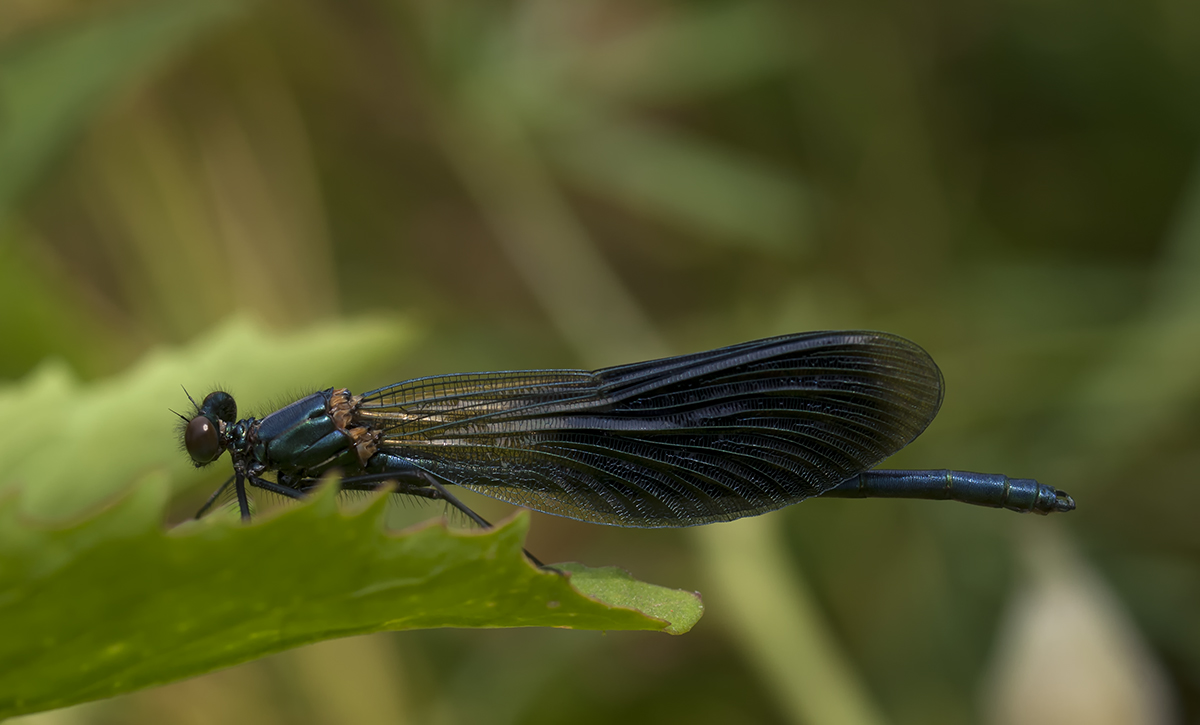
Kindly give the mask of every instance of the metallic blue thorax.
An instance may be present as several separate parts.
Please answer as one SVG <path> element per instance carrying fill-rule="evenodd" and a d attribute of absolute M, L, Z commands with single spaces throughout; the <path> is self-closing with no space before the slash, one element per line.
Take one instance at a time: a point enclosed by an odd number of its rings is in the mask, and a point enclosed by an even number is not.
<path fill-rule="evenodd" d="M 328 389 L 300 399 L 262 419 L 253 432 L 253 457 L 267 469 L 274 469 L 290 477 L 316 478 L 334 467 L 347 472 L 360 470 L 361 463 L 352 438 L 336 420 L 331 408 L 333 389 Z"/>

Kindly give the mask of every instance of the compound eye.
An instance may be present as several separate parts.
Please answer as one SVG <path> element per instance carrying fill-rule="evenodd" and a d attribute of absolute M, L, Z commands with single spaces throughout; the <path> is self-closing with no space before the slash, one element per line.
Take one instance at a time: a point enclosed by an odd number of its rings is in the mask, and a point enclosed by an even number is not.
<path fill-rule="evenodd" d="M 184 435 L 185 447 L 190 456 L 196 464 L 201 465 L 209 463 L 220 455 L 221 448 L 217 429 L 206 416 L 197 416 L 188 423 Z"/>

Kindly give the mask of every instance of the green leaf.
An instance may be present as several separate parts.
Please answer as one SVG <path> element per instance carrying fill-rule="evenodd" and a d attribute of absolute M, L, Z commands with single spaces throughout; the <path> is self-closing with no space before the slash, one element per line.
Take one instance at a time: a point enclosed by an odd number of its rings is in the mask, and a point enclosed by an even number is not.
<path fill-rule="evenodd" d="M 0 223 L 19 197 L 64 150 L 112 95 L 201 31 L 231 16 L 240 4 L 215 0 L 194 0 L 147 3 L 105 16 L 90 18 L 15 41 L 0 49 Z"/>
<path fill-rule="evenodd" d="M 698 621 L 703 609 L 698 593 L 667 589 L 645 584 L 634 579 L 627 571 L 614 567 L 589 568 L 581 564 L 570 562 L 553 565 L 556 569 L 570 573 L 572 585 L 577 591 L 609 604 L 636 610 L 669 623 L 663 630 L 672 634 L 684 634 Z"/>
<path fill-rule="evenodd" d="M 164 470 L 178 489 L 198 483 L 205 475 L 195 470 L 179 446 L 178 418 L 170 409 L 185 411 L 191 407 L 181 386 L 202 397 L 218 383 L 235 396 L 242 413 L 271 411 L 280 400 L 327 387 L 345 387 L 366 372 L 396 361 L 414 338 L 412 329 L 393 322 L 363 321 L 314 327 L 300 335 L 276 336 L 243 319 L 235 319 L 184 349 L 156 351 L 122 374 L 93 384 L 80 383 L 62 363 L 50 359 L 33 372 L 24 382 L 0 387 L 0 492 L 17 488 L 21 514 L 46 521 L 76 518 L 99 503 L 117 497 L 130 483 L 149 471 Z"/>
<path fill-rule="evenodd" d="M 487 532 L 455 532 L 429 524 L 396 535 L 383 531 L 386 496 L 371 498 L 359 513 L 340 513 L 332 487 L 325 487 L 309 503 L 288 506 L 247 526 L 219 514 L 166 531 L 162 524 L 172 491 L 199 479 L 177 442 L 177 422 L 167 405 L 189 405 L 178 387 L 220 380 L 244 402 L 339 384 L 410 349 L 415 335 L 402 325 L 375 321 L 335 324 L 277 337 L 237 319 L 185 349 L 155 353 L 123 375 L 93 384 L 81 384 L 63 364 L 47 363 L 22 383 L 0 389 L 0 622 L 0 717 L 69 705 L 191 676 L 310 642 L 368 632 L 429 627 L 509 627 L 520 626 L 687 631 L 703 612 L 698 597 L 633 581 L 617 571 L 564 565 L 567 575 L 534 569 L 521 554 L 529 516 L 523 515 Z"/>
<path fill-rule="evenodd" d="M 163 532 L 159 522 L 169 488 L 164 476 L 155 473 L 142 481 L 133 494 L 94 518 L 55 529 L 23 520 L 12 500 L 0 504 L 0 617 L 7 633 L 0 641 L 0 717 L 69 705 L 180 679 L 319 640 L 377 631 L 437 627 L 504 627 L 549 626 L 582 629 L 687 631 L 702 613 L 699 598 L 622 578 L 616 604 L 647 602 L 663 620 L 584 596 L 572 588 L 571 580 L 584 578 L 594 592 L 613 574 L 572 565 L 570 576 L 537 569 L 525 561 L 521 550 L 529 519 L 526 513 L 485 532 L 453 532 L 441 525 L 425 525 L 394 536 L 382 530 L 386 497 L 375 497 L 360 514 L 341 514 L 331 485 L 307 502 L 245 526 L 216 516 Z"/>

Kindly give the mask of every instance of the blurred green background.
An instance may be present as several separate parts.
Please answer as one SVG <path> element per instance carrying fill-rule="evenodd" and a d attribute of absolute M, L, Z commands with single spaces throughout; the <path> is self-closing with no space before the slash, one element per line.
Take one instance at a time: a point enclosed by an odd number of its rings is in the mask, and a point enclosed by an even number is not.
<path fill-rule="evenodd" d="M 547 630 L 410 632 L 327 642 L 173 685 L 29 718 L 35 723 L 603 723 L 1200 723 L 1200 309 L 1200 6 L 1192 0 L 1090 3 L 1069 0 L 911 3 L 688 0 L 235 2 L 132 3 L 9 0 L 0 5 L 0 377 L 15 382 L 48 357 L 63 359 L 86 380 L 104 380 L 156 348 L 183 344 L 240 312 L 282 331 L 371 314 L 407 321 L 422 331 L 417 350 L 371 379 L 312 381 L 362 390 L 418 375 L 469 370 L 603 366 L 807 329 L 872 328 L 904 335 L 925 346 L 944 369 L 948 393 L 939 419 L 889 467 L 958 468 L 1037 478 L 1074 494 L 1079 511 L 1047 520 L 951 504 L 890 501 L 813 501 L 763 518 L 689 531 L 627 531 L 535 515 L 529 546 L 541 559 L 625 566 L 642 580 L 704 592 L 708 615 L 687 636 Z M 178 507 L 204 499 L 211 477 Z"/>

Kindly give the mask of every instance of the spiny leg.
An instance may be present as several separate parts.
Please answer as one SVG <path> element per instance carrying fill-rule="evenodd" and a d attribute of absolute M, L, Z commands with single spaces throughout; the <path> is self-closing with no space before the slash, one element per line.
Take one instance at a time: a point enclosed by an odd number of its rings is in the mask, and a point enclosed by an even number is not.
<path fill-rule="evenodd" d="M 264 479 L 255 477 L 249 478 L 251 484 L 259 488 L 296 500 L 303 500 L 306 496 L 305 492 Z"/>
<path fill-rule="evenodd" d="M 203 514 L 209 509 L 234 480 L 235 476 L 230 476 L 207 500 L 195 515 L 194 519 L 200 519 Z"/>
<path fill-rule="evenodd" d="M 457 509 L 482 528 L 494 528 L 491 524 L 464 504 L 431 475 L 417 469 L 410 472 L 390 472 L 360 475 L 344 479 L 339 483 L 343 490 L 377 490 L 382 488 L 381 484 L 391 481 L 398 485 L 396 493 L 410 494 L 432 499 L 445 501 Z M 411 482 L 414 478 L 420 484 L 414 487 Z"/>
<path fill-rule="evenodd" d="M 346 490 L 378 490 L 382 484 L 391 481 L 398 484 L 397 493 L 413 495 L 436 500 L 443 500 L 464 514 L 480 527 L 487 529 L 494 528 L 491 524 L 452 494 L 431 474 L 418 468 L 410 472 L 391 472 L 354 476 L 342 480 L 340 486 Z M 544 564 L 527 550 L 522 549 L 527 558 L 539 568 L 558 571 Z M 413 485 L 406 480 L 414 479 L 424 485 Z"/>
<path fill-rule="evenodd" d="M 249 504 L 245 487 L 244 477 L 240 474 L 236 474 L 235 481 L 235 487 L 242 521 L 247 524 L 251 518 L 250 513 Z"/>

